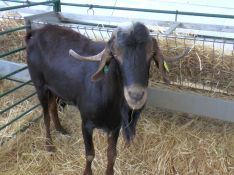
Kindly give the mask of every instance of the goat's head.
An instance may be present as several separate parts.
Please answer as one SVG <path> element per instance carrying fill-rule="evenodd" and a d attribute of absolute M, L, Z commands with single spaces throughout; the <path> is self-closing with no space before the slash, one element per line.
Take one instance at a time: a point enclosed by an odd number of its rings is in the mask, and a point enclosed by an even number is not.
<path fill-rule="evenodd" d="M 164 60 L 155 39 L 149 35 L 149 32 L 146 26 L 140 23 L 135 23 L 129 27 L 125 28 L 117 28 L 113 33 L 110 39 L 107 43 L 105 49 L 100 53 L 94 56 L 88 57 L 84 57 L 79 55 L 72 50 L 69 51 L 70 55 L 81 60 L 93 60 L 100 61 L 99 67 L 95 74 L 92 77 L 93 80 L 100 80 L 103 76 L 103 70 L 106 64 L 108 64 L 114 58 L 118 63 L 122 78 L 123 82 L 123 86 L 124 96 L 130 108 L 135 109 L 141 109 L 145 105 L 147 98 L 147 88 L 148 84 L 150 63 L 153 57 L 158 66 L 163 64 L 158 64 L 160 61 Z"/>

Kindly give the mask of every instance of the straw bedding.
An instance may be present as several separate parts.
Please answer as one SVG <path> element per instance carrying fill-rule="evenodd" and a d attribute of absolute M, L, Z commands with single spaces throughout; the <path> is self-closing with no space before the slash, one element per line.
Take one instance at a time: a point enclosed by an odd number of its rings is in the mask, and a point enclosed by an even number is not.
<path fill-rule="evenodd" d="M 133 143 L 129 146 L 125 145 L 121 134 L 118 144 L 118 155 L 115 166 L 115 173 L 119 175 L 140 175 L 145 174 L 149 175 L 162 174 L 234 174 L 234 124 L 192 116 L 186 114 L 170 112 L 159 109 L 154 109 L 148 108 L 145 109 L 137 127 L 137 134 Z M 23 174 L 44 175 L 48 174 L 59 175 L 57 174 L 70 175 L 81 175 L 85 163 L 84 146 L 80 127 L 81 123 L 79 114 L 76 108 L 70 106 L 60 115 L 63 124 L 70 133 L 70 137 L 62 136 L 53 130 L 52 135 L 57 151 L 51 155 L 46 152 L 44 146 L 44 126 L 42 120 L 31 127 L 14 139 L 2 146 L 0 154 L 0 164 L 1 174 Z M 94 174 L 100 175 L 104 174 L 106 163 L 106 152 L 107 146 L 105 134 L 97 130 L 94 135 L 94 139 L 96 155 L 93 165 Z"/>

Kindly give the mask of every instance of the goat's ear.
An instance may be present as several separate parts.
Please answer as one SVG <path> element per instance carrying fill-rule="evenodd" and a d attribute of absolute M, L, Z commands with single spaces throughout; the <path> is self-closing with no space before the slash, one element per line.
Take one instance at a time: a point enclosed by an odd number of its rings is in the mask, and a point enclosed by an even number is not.
<path fill-rule="evenodd" d="M 98 70 L 92 75 L 92 79 L 93 81 L 97 81 L 103 78 L 104 76 L 104 69 L 105 65 L 109 62 L 112 56 L 111 53 L 110 49 L 107 47 L 106 46 L 104 54 L 102 56 L 101 60 L 99 64 Z"/>
<path fill-rule="evenodd" d="M 170 84 L 170 81 L 165 67 L 164 66 L 164 61 L 165 61 L 163 56 L 160 50 L 156 39 L 154 38 L 152 38 L 153 44 L 153 50 L 154 54 L 153 58 L 162 76 L 165 83 Z"/>
<path fill-rule="evenodd" d="M 101 80 L 104 76 L 104 71 L 103 70 L 95 72 L 92 76 L 92 81 L 96 81 Z"/>
<path fill-rule="evenodd" d="M 111 51 L 113 47 L 114 37 L 115 39 L 115 34 L 112 34 L 112 36 L 108 42 L 107 43 L 105 49 L 105 51 L 102 56 L 101 60 L 99 64 L 98 70 L 92 75 L 92 79 L 93 81 L 97 81 L 103 78 L 104 76 L 104 68 L 107 63 L 110 62 L 111 58 L 112 58 L 112 54 Z"/>

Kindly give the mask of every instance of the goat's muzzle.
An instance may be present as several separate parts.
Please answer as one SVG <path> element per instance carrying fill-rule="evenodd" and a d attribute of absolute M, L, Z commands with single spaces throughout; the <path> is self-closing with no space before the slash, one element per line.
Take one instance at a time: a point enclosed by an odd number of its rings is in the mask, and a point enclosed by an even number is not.
<path fill-rule="evenodd" d="M 132 86 L 124 87 L 124 96 L 126 101 L 130 108 L 134 110 L 138 110 L 142 108 L 145 104 L 147 99 L 147 88 L 145 87 L 143 87 L 139 85 L 130 85 Z"/>

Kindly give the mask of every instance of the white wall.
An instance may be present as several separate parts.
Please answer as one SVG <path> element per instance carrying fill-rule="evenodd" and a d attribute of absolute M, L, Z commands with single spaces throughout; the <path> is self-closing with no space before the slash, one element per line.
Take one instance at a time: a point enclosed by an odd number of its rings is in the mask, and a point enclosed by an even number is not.
<path fill-rule="evenodd" d="M 61 2 L 66 2 L 88 4 L 96 4 L 110 6 L 114 6 L 114 5 L 123 7 L 142 8 L 154 9 L 167 10 L 174 10 L 192 12 L 207 13 L 226 14 L 230 15 L 234 15 L 234 0 L 226 0 L 224 1 L 218 0 L 161 0 L 117 0 L 74 0 L 61 0 Z M 161 20 L 164 21 L 172 21 L 175 19 L 175 15 L 161 14 L 146 13 L 138 12 L 134 12 L 114 10 L 94 9 L 95 15 L 101 15 L 112 16 L 141 18 Z M 225 25 L 234 26 L 234 19 L 223 19 L 202 17 L 184 16 L 179 15 L 178 21 L 187 22 L 209 24 Z M 65 12 L 83 14 L 87 14 L 87 8 L 80 8 L 67 6 L 63 6 L 61 11 Z M 229 37 L 234 37 L 234 34 L 213 33 L 213 32 L 209 33 L 205 32 L 205 34 L 214 35 L 219 35 Z M 31 7 L 32 9 L 47 10 L 52 9 L 52 7 L 39 6 L 35 7 Z M 31 0 L 36 2 L 40 2 L 44 0 Z M 0 5 L 4 4 L 0 1 Z M 12 2 L 8 4 L 13 5 Z M 90 15 L 92 14 L 90 10 Z"/>

